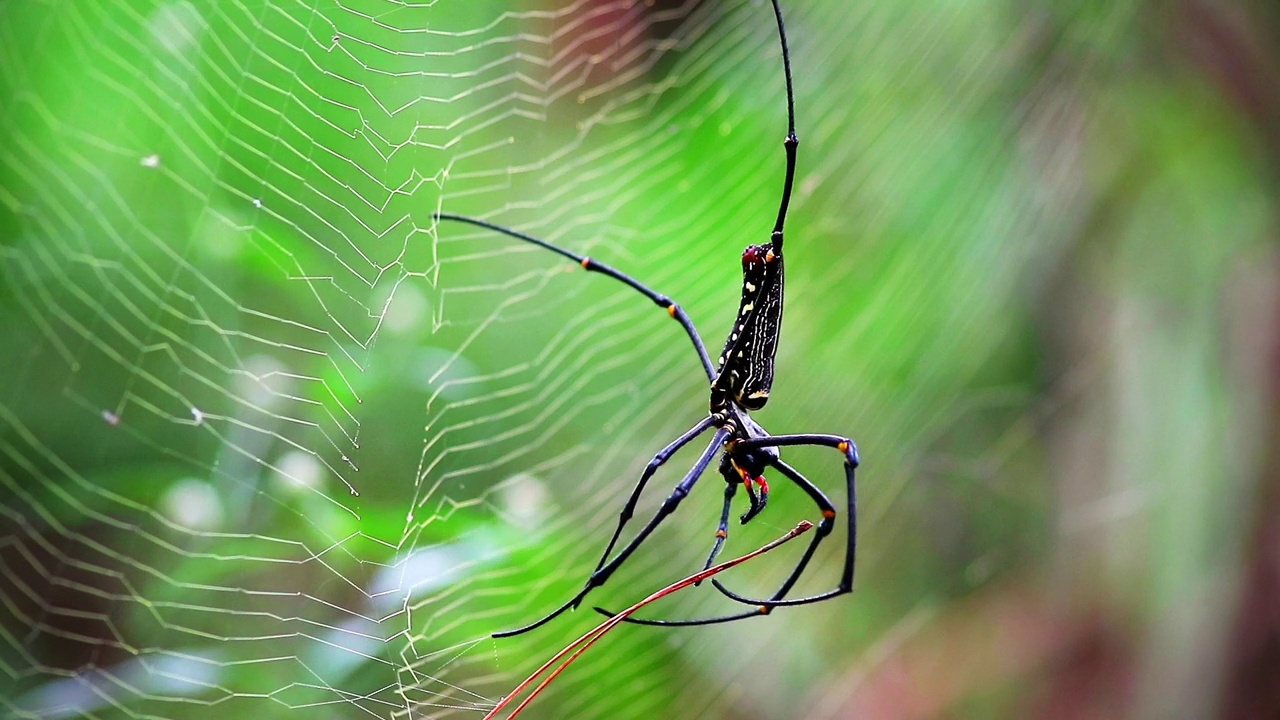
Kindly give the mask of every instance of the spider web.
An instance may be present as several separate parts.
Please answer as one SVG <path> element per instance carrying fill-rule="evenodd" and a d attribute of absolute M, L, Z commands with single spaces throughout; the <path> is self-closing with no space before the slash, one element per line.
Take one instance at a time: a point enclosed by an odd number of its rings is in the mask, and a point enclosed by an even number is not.
<path fill-rule="evenodd" d="M 0 230 L 5 355 L 0 390 L 0 705 L 13 717 L 477 717 L 520 678 L 595 620 L 579 610 L 532 634 L 495 642 L 488 634 L 536 619 L 581 586 L 634 479 L 655 451 L 702 416 L 706 385 L 687 343 L 661 310 L 553 255 L 476 228 L 433 221 L 437 210 L 474 215 L 601 258 L 679 300 L 714 349 L 735 310 L 740 247 L 766 238 L 780 191 L 785 110 L 777 35 L 767 2 L 695 2 L 137 2 L 11 2 L 0 7 Z M 774 615 L 766 622 L 671 633 L 624 627 L 594 651 L 594 669 L 568 675 L 544 698 L 546 717 L 710 717 L 751 706 L 763 717 L 791 717 L 804 696 L 787 683 L 823 672 L 825 655 L 856 658 L 924 592 L 892 559 L 947 542 L 912 530 L 924 508 L 944 527 L 1020 516 L 1043 501 L 1043 485 L 1007 483 L 1006 468 L 1022 465 L 1038 407 L 1015 341 L 1028 331 L 1017 301 L 1081 230 L 1076 117 L 1018 72 L 1039 27 L 1000 4 L 785 2 L 796 76 L 801 161 L 789 230 L 787 318 L 771 407 L 758 416 L 772 431 L 851 434 L 866 457 L 859 600 Z M 617 608 L 702 565 L 721 494 L 715 475 L 593 601 Z M 1021 560 L 1015 546 L 1042 526 L 1036 515 L 956 552 L 976 584 Z M 798 493 L 779 487 L 769 511 L 729 540 L 735 555 L 814 513 Z M 1130 21 L 1126 3 L 1062 24 L 1103 46 Z M 669 618 L 717 614 L 737 609 L 706 587 L 653 609 Z M 730 584 L 764 594 L 796 558 L 780 553 L 737 571 Z M 837 457 L 799 448 L 787 456 L 834 496 L 843 496 Z M 827 590 L 838 578 L 840 554 L 827 547 L 797 593 Z M 638 517 L 652 510 L 696 451 L 691 448 L 656 478 Z M 957 559 L 939 551 L 933 571 Z"/>

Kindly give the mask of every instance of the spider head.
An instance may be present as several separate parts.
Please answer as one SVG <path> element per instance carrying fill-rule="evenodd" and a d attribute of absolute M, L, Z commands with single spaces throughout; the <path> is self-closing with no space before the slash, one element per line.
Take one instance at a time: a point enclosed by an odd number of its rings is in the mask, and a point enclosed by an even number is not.
<path fill-rule="evenodd" d="M 770 463 L 780 459 L 779 449 L 775 446 L 745 448 L 736 440 L 770 437 L 766 430 L 741 408 L 733 404 L 730 414 L 730 421 L 735 440 L 728 444 L 733 463 L 753 477 L 759 477 Z"/>
<path fill-rule="evenodd" d="M 739 450 L 733 453 L 733 462 L 743 473 L 745 477 L 753 478 L 761 478 L 764 474 L 771 461 L 779 459 L 776 448 L 769 448 L 754 448 L 747 450 Z"/>
<path fill-rule="evenodd" d="M 778 450 L 774 447 L 761 447 L 743 448 L 735 441 L 730 444 L 722 462 L 721 472 L 731 484 L 737 481 L 732 475 L 736 474 L 745 488 L 751 504 L 749 509 L 739 518 L 743 524 L 748 522 L 766 507 L 769 497 L 769 486 L 764 473 L 770 462 L 778 460 Z"/>

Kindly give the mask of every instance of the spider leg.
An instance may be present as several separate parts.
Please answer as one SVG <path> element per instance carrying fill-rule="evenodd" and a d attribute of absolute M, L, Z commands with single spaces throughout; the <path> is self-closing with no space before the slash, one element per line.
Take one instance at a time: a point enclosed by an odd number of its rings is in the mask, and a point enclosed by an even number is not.
<path fill-rule="evenodd" d="M 768 463 L 807 493 L 819 508 L 823 517 L 805 551 L 784 582 L 767 600 L 755 600 L 732 592 L 716 579 L 711 582 L 721 592 L 733 600 L 753 606 L 752 610 L 715 617 L 681 620 L 660 620 L 641 618 L 627 618 L 624 622 L 644 625 L 674 627 L 719 624 L 769 614 L 773 607 L 814 603 L 852 591 L 856 542 L 856 502 L 855 471 L 859 461 L 857 448 L 851 440 L 829 435 L 786 435 L 740 440 L 737 445 L 742 449 L 789 445 L 816 445 L 834 447 L 844 455 L 848 498 L 849 534 L 840 584 L 833 590 L 813 596 L 791 600 L 783 599 L 803 574 L 822 540 L 834 530 L 836 512 L 832 503 L 820 489 L 794 468 L 779 459 Z M 615 613 L 596 606 L 596 612 L 612 617 Z"/>
<path fill-rule="evenodd" d="M 831 533 L 834 528 L 836 513 L 834 506 L 826 495 L 802 474 L 794 468 L 779 459 L 769 464 L 810 495 L 818 507 L 822 517 L 816 532 L 797 563 L 787 578 L 767 602 L 772 603 L 779 601 L 788 593 L 803 574 L 821 542 Z M 742 602 L 741 596 L 731 593 L 722 584 L 716 586 L 720 591 L 735 600 Z M 771 607 L 771 605 L 760 602 L 746 602 L 757 607 Z"/>
<path fill-rule="evenodd" d="M 742 481 L 732 467 L 727 457 L 722 460 L 720 471 L 726 481 L 726 489 L 724 495 L 724 501 L 714 544 L 703 570 L 711 567 L 723 546 L 727 537 L 731 505 L 738 486 Z M 676 627 L 715 624 L 752 617 L 768 613 L 770 608 L 758 608 L 750 611 L 713 618 L 682 620 L 662 620 L 630 617 L 622 621 L 642 625 Z M 608 617 L 613 617 L 616 613 L 598 606 L 593 608 L 597 612 Z"/>
<path fill-rule="evenodd" d="M 617 527 L 594 569 L 599 570 L 605 563 L 615 546 L 624 527 L 631 518 L 644 488 L 651 477 L 675 452 L 702 433 L 716 421 L 713 417 L 707 417 L 656 454 L 646 467 L 634 488 L 630 497 L 620 513 Z"/>
<path fill-rule="evenodd" d="M 713 579 L 713 585 L 728 597 L 742 603 L 763 608 L 809 604 L 835 597 L 852 591 L 856 550 L 856 469 L 859 463 L 858 451 L 852 440 L 838 436 L 821 434 L 800 434 L 762 437 L 739 441 L 739 447 L 745 449 L 794 445 L 813 445 L 836 448 L 844 457 L 847 494 L 848 532 L 845 556 L 841 578 L 837 587 L 829 591 L 798 599 L 783 599 L 803 573 L 820 543 L 833 529 L 836 513 L 834 508 L 821 490 L 796 470 L 779 460 L 770 463 L 812 497 L 821 509 L 823 517 L 813 538 L 799 561 L 781 587 L 769 599 L 752 599 L 730 591 L 717 580 Z"/>
<path fill-rule="evenodd" d="M 729 433 L 728 429 L 719 429 L 697 462 L 677 485 L 649 521 L 625 547 L 602 567 L 593 572 L 586 584 L 575 596 L 541 619 L 516 629 L 494 633 L 495 638 L 514 636 L 537 628 L 572 608 L 576 608 L 590 591 L 604 584 L 609 578 L 673 511 L 688 494 L 703 474 Z"/>
<path fill-rule="evenodd" d="M 763 606 L 754 610 L 733 614 L 708 618 L 680 620 L 660 620 L 631 617 L 626 618 L 622 622 L 640 625 L 664 627 L 682 627 L 718 624 L 769 614 L 771 609 L 767 606 Z M 617 614 L 599 606 L 592 608 L 597 612 L 607 617 L 613 617 Z"/>
<path fill-rule="evenodd" d="M 794 567 L 788 577 L 768 601 L 750 601 L 727 590 L 713 579 L 713 583 L 723 593 L 737 601 L 752 605 L 753 610 L 706 618 L 679 620 L 660 620 L 641 618 L 628 618 L 623 621 L 642 625 L 665 626 L 695 626 L 716 624 L 769 614 L 775 604 L 789 592 L 804 571 L 822 540 L 833 531 L 835 514 L 834 506 L 822 491 L 795 469 L 778 459 L 769 464 L 804 490 L 817 504 L 823 517 L 818 526 L 817 530 L 800 559 Z M 597 606 L 596 611 L 611 617 L 615 614 Z M 727 518 L 722 518 L 723 523 Z"/>
<path fill-rule="evenodd" d="M 732 500 L 735 496 L 739 484 L 744 486 L 750 502 L 750 508 L 740 518 L 741 523 L 746 524 L 767 505 L 769 489 L 763 476 L 753 479 L 734 464 L 730 456 L 727 452 L 722 458 L 719 469 L 727 484 L 715 542 L 703 569 L 709 569 L 713 564 L 727 538 L 728 532 L 728 524 Z M 757 483 L 761 487 L 758 493 L 755 487 Z"/>
<path fill-rule="evenodd" d="M 771 0 L 778 28 L 782 53 L 787 100 L 788 118 L 788 133 L 784 141 L 786 157 L 786 168 L 783 189 L 778 213 L 771 237 L 771 241 L 774 251 L 781 254 L 784 242 L 783 231 L 794 183 L 799 140 L 795 128 L 795 106 L 790 57 L 787 39 L 781 10 L 778 0 Z"/>
<path fill-rule="evenodd" d="M 679 322 L 689 337 L 708 378 L 714 381 L 716 372 L 703 342 L 692 321 L 681 307 L 671 298 L 655 291 L 626 274 L 608 265 L 527 234 L 483 220 L 457 214 L 437 212 L 433 214 L 433 219 L 440 221 L 454 221 L 489 229 L 538 246 L 573 260 L 586 270 L 606 275 L 634 289 L 665 310 L 671 317 Z"/>
<path fill-rule="evenodd" d="M 713 565 L 727 538 L 728 532 L 728 526 L 732 500 L 735 496 L 738 485 L 741 481 L 733 471 L 727 455 L 722 457 L 719 470 L 726 482 L 723 505 L 717 530 L 715 534 L 715 541 L 703 569 L 708 569 Z"/>

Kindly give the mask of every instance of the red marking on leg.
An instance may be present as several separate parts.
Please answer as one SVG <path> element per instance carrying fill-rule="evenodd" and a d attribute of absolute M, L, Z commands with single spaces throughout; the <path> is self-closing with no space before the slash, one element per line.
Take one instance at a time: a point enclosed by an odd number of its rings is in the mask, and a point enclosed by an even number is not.
<path fill-rule="evenodd" d="M 728 533 L 724 530 L 720 530 L 718 529 L 715 535 L 718 538 L 726 538 Z"/>
<path fill-rule="evenodd" d="M 836 512 L 833 510 L 825 510 L 821 513 L 825 519 L 831 519 L 836 516 Z"/>
<path fill-rule="evenodd" d="M 762 475 L 754 479 L 758 485 L 762 494 L 769 494 L 769 487 L 765 477 Z"/>
<path fill-rule="evenodd" d="M 583 257 L 580 263 L 584 269 L 589 269 L 591 261 L 589 257 Z"/>

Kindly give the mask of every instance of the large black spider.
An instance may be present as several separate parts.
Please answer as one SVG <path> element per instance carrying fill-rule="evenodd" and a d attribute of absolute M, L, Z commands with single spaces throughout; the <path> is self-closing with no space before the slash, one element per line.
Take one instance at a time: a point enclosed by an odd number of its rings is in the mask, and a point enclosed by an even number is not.
<path fill-rule="evenodd" d="M 436 212 L 435 220 L 460 222 L 490 229 L 544 248 L 578 262 L 585 270 L 600 273 L 626 284 L 668 312 L 686 331 L 710 381 L 709 414 L 655 455 L 641 475 L 619 517 L 618 526 L 583 589 L 548 615 L 521 628 L 495 633 L 494 638 L 517 635 L 538 627 L 579 604 L 591 590 L 604 584 L 690 492 L 720 450 L 719 472 L 727 482 L 719 524 L 706 567 L 710 567 L 726 540 L 731 504 L 740 483 L 746 488 L 751 507 L 739 519 L 745 524 L 765 508 L 770 490 L 762 474 L 767 466 L 775 469 L 809 495 L 823 516 L 807 548 L 780 587 L 767 599 L 751 599 L 735 593 L 716 580 L 712 583 L 727 597 L 753 607 L 749 611 L 713 617 L 683 620 L 627 619 L 640 624 L 671 626 L 701 625 L 726 622 L 769 613 L 774 607 L 808 604 L 836 597 L 852 590 L 856 541 L 856 502 L 855 471 L 859 461 L 857 447 L 850 438 L 824 434 L 771 435 L 749 415 L 766 404 L 772 383 L 782 315 L 784 282 L 783 229 L 793 187 L 798 145 L 789 52 L 779 0 L 771 0 L 780 38 L 787 96 L 788 133 L 785 139 L 786 169 L 779 210 L 769 244 L 749 245 L 741 254 L 744 279 L 740 310 L 715 368 L 693 323 L 677 303 L 613 267 L 523 233 L 475 218 Z M 797 599 L 784 598 L 805 571 L 820 543 L 833 531 L 837 512 L 829 498 L 803 474 L 781 460 L 779 447 L 797 445 L 831 446 L 843 455 L 846 478 L 848 529 L 846 553 L 840 581 L 833 590 Z M 713 427 L 714 436 L 697 461 L 638 534 L 610 559 L 612 552 L 649 479 L 676 451 Z"/>

